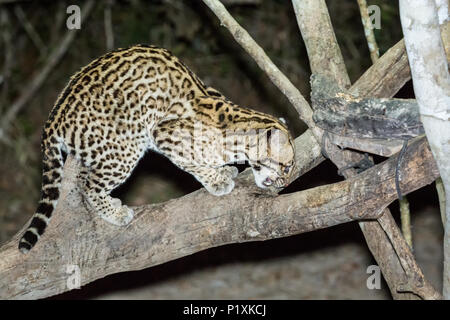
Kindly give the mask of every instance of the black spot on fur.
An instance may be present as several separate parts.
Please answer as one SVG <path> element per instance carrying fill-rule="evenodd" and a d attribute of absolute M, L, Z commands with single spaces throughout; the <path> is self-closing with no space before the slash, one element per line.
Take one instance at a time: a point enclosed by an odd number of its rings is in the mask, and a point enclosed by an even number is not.
<path fill-rule="evenodd" d="M 271 133 L 272 135 L 272 130 L 268 130 L 267 135 L 267 143 L 270 143 Z"/>
<path fill-rule="evenodd" d="M 207 91 L 208 95 L 217 97 L 221 97 L 221 94 L 215 91 Z"/>
<path fill-rule="evenodd" d="M 60 175 L 57 171 L 53 171 L 52 174 L 52 179 L 56 180 L 57 179 L 61 176 Z"/>
<path fill-rule="evenodd" d="M 35 244 L 37 242 L 38 238 L 35 234 L 30 231 L 28 231 L 24 234 L 23 238 L 28 242 L 31 244 Z"/>
<path fill-rule="evenodd" d="M 223 102 L 217 102 L 215 108 L 216 111 L 220 110 L 218 109 L 221 108 L 223 106 Z"/>
<path fill-rule="evenodd" d="M 45 221 L 38 217 L 34 217 L 29 227 L 32 228 L 36 228 L 39 235 L 42 235 L 47 225 Z"/>
<path fill-rule="evenodd" d="M 20 241 L 19 246 L 20 251 L 22 249 L 26 249 L 24 250 L 29 251 L 32 247 L 31 245 L 25 242 L 21 242 Z"/>
<path fill-rule="evenodd" d="M 49 189 L 45 189 L 45 194 L 46 198 L 50 200 L 54 200 L 58 199 L 59 195 L 59 191 L 58 188 L 47 188 Z"/>
<path fill-rule="evenodd" d="M 41 202 L 38 207 L 37 210 L 37 212 L 43 214 L 47 217 L 50 218 L 53 210 L 53 206 L 50 204 L 46 204 L 48 203 Z"/>
<path fill-rule="evenodd" d="M 42 184 L 45 185 L 50 183 L 51 182 L 49 178 L 48 179 L 47 175 L 43 175 Z"/>

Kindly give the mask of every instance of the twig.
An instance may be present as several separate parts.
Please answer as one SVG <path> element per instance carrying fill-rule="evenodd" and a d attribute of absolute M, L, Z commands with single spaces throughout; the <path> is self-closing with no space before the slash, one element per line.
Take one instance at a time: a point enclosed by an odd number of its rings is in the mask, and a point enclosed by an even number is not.
<path fill-rule="evenodd" d="M 7 95 L 9 87 L 9 82 L 11 74 L 12 67 L 14 62 L 13 57 L 13 50 L 14 46 L 12 40 L 9 16 L 8 12 L 6 8 L 0 8 L 0 21 L 1 39 L 3 43 L 4 51 L 4 57 L 2 75 L 2 86 L 1 84 L 2 92 L 0 102 L 0 114 L 4 110 L 7 99 Z"/>
<path fill-rule="evenodd" d="M 300 1 L 294 0 L 292 2 L 298 25 L 307 49 L 308 57 L 313 74 L 319 69 L 322 76 L 336 81 L 336 85 L 343 90 L 349 87 L 351 83 L 347 73 L 344 61 L 334 32 L 325 2 L 321 0 L 313 1 Z M 316 21 L 319 23 L 314 23 Z"/>
<path fill-rule="evenodd" d="M 261 0 L 222 0 L 221 2 L 225 5 L 227 6 L 240 5 L 259 5 L 261 4 Z"/>
<path fill-rule="evenodd" d="M 446 206 L 445 191 L 443 183 L 442 178 L 438 178 L 435 183 L 437 192 L 438 194 L 439 204 L 441 216 L 441 218 L 443 226 L 447 225 L 446 224 L 446 219 L 445 210 Z"/>
<path fill-rule="evenodd" d="M 57 8 L 55 14 L 54 23 L 50 32 L 50 47 L 54 47 L 56 46 L 58 42 L 60 37 L 59 35 L 61 30 L 62 30 L 63 24 L 66 20 L 66 9 L 68 5 L 67 5 L 66 1 L 62 0 L 60 0 L 57 4 Z"/>
<path fill-rule="evenodd" d="M 2 118 L 3 118 L 0 123 L 0 140 L 4 141 L 7 140 L 7 134 L 12 122 L 18 113 L 28 102 L 42 85 L 47 78 L 49 74 L 54 68 L 64 55 L 75 37 L 77 30 L 68 30 L 57 48 L 54 49 L 50 55 L 46 63 L 28 83 L 20 96 L 13 102 L 11 106 Z M 81 11 L 86 19 L 90 13 L 95 3 L 95 0 L 87 0 Z"/>
<path fill-rule="evenodd" d="M 32 41 L 33 43 L 39 51 L 41 56 L 45 55 L 47 51 L 47 47 L 44 43 L 39 35 L 33 26 L 29 21 L 27 18 L 25 13 L 19 5 L 15 5 L 17 6 L 14 6 L 14 12 L 19 21 Z"/>
<path fill-rule="evenodd" d="M 366 0 L 357 0 L 358 2 L 359 7 L 361 16 L 362 23 L 364 28 L 366 40 L 367 40 L 368 46 L 370 53 L 371 58 L 373 63 L 377 61 L 379 57 L 379 50 L 375 37 L 373 29 L 374 29 L 369 16 Z"/>

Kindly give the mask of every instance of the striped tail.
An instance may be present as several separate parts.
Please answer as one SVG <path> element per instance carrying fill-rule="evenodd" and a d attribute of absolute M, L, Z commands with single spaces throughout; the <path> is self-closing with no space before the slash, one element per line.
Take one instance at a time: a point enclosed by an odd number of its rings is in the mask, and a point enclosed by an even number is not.
<path fill-rule="evenodd" d="M 43 159 L 43 166 L 42 189 L 41 198 L 37 209 L 28 228 L 20 240 L 18 248 L 23 253 L 27 253 L 36 244 L 40 237 L 44 232 L 49 222 L 55 207 L 59 198 L 63 169 L 63 159 L 61 147 L 55 140 L 54 138 L 50 138 L 56 143 L 50 144 L 43 142 L 43 150 L 44 154 Z"/>

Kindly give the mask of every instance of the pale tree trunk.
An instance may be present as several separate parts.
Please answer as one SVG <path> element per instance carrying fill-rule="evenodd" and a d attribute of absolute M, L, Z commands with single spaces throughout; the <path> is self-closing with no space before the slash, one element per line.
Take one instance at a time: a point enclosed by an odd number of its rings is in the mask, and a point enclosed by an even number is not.
<path fill-rule="evenodd" d="M 450 205 L 450 153 L 450 78 L 448 66 L 440 31 L 439 24 L 448 20 L 448 0 L 400 0 L 400 13 L 405 42 L 413 80 L 415 94 L 420 110 L 421 118 L 433 155 L 437 162 L 445 190 L 446 204 L 446 217 L 444 227 L 444 255 L 443 292 L 444 298 L 450 299 Z"/>

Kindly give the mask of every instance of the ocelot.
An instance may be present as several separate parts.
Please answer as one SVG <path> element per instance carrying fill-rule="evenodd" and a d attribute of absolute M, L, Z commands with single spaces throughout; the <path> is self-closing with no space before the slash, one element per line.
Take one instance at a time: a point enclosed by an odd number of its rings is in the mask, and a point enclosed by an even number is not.
<path fill-rule="evenodd" d="M 272 185 L 282 187 L 289 183 L 294 163 L 294 147 L 293 140 L 285 124 L 276 117 L 239 106 L 231 102 L 215 89 L 208 87 L 185 65 L 167 50 L 148 45 L 138 45 L 129 48 L 116 50 L 93 61 L 73 76 L 58 98 L 44 127 L 42 139 L 43 166 L 42 195 L 30 225 L 19 242 L 19 249 L 24 253 L 28 252 L 36 243 L 48 224 L 59 197 L 63 171 L 64 155 L 71 154 L 81 163 L 79 182 L 87 207 L 107 221 L 119 226 L 128 224 L 133 217 L 133 210 L 110 196 L 111 191 L 123 183 L 131 174 L 136 165 L 147 150 L 153 150 L 164 155 L 180 168 L 192 174 L 210 193 L 218 196 L 230 193 L 234 187 L 234 179 L 238 172 L 237 168 L 228 164 L 246 160 L 253 170 L 256 184 L 262 188 Z"/>

